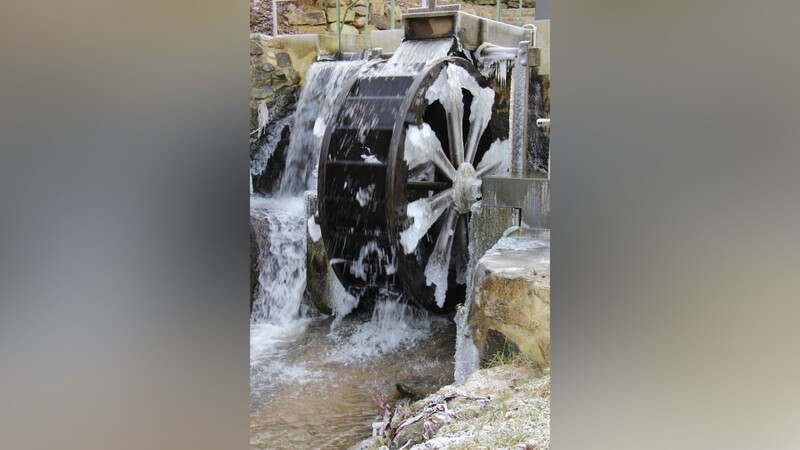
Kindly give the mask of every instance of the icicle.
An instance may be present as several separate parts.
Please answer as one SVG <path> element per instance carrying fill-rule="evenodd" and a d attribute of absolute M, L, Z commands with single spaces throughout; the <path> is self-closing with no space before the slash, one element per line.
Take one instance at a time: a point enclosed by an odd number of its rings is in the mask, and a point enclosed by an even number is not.
<path fill-rule="evenodd" d="M 263 100 L 258 102 L 257 109 L 257 122 L 258 120 L 257 134 L 256 138 L 259 139 L 263 133 L 269 121 L 269 111 L 265 101 Z"/>

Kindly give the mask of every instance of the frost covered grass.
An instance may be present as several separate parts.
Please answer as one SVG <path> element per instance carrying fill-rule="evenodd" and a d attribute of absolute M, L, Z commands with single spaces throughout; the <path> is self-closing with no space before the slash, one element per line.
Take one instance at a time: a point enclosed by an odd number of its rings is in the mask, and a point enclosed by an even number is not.
<path fill-rule="evenodd" d="M 535 450 L 550 449 L 550 370 L 531 367 L 518 360 L 513 360 L 506 364 L 480 370 L 469 377 L 466 383 L 460 386 L 446 386 L 434 394 L 409 406 L 397 406 L 394 415 L 401 420 L 392 420 L 388 435 L 373 438 L 369 446 L 360 447 L 366 449 L 404 448 L 411 450 L 449 449 L 453 450 L 516 449 Z"/>
<path fill-rule="evenodd" d="M 457 414 L 461 414 L 464 420 L 454 420 L 442 426 L 431 440 L 411 448 L 419 450 L 448 448 L 455 450 L 490 449 L 548 449 L 550 440 L 550 379 L 549 370 L 544 373 L 537 369 L 516 363 L 501 365 L 474 373 L 463 386 L 455 389 L 463 392 L 465 397 L 487 396 L 490 400 L 479 405 L 466 399 L 455 398 L 450 408 Z"/>

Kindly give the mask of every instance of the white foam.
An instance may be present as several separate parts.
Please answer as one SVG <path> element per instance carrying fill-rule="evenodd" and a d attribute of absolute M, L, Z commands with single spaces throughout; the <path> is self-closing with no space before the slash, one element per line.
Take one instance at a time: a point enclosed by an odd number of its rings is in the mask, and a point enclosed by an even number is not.
<path fill-rule="evenodd" d="M 356 325 L 349 329 L 338 329 L 329 336 L 340 344 L 333 347 L 327 358 L 328 361 L 347 364 L 370 359 L 412 347 L 432 333 L 433 327 L 444 319 L 432 318 L 424 311 L 393 299 L 376 301 L 370 321 Z"/>
<path fill-rule="evenodd" d="M 298 317 L 305 289 L 306 276 L 305 253 L 306 228 L 305 223 L 305 204 L 302 197 L 290 199 L 271 199 L 259 197 L 251 197 L 250 213 L 254 220 L 263 222 L 260 226 L 266 227 L 268 241 L 262 250 L 263 265 L 259 277 L 259 288 L 254 303 L 254 320 L 282 323 Z"/>

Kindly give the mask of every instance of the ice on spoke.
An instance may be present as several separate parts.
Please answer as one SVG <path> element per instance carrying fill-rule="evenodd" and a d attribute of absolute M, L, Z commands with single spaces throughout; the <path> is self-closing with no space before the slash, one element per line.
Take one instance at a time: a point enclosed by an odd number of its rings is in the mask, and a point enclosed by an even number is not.
<path fill-rule="evenodd" d="M 447 207 L 448 203 L 445 203 L 435 209 L 431 209 L 431 203 L 430 198 L 422 198 L 408 204 L 406 213 L 408 217 L 413 219 L 413 223 L 405 230 L 400 233 L 400 240 L 406 254 L 414 252 L 420 240 L 441 215 Z"/>
<path fill-rule="evenodd" d="M 448 278 L 453 237 L 458 218 L 458 213 L 457 209 L 453 207 L 449 211 L 444 225 L 441 230 L 433 251 L 428 261 L 424 272 L 427 286 L 435 285 L 435 290 L 434 294 L 437 305 L 441 309 L 444 305 L 448 284 Z"/>
<path fill-rule="evenodd" d="M 476 168 L 477 171 L 483 175 L 489 174 L 493 175 L 506 174 L 510 173 L 511 156 L 510 151 L 510 141 L 499 139 L 492 143 L 489 149 L 485 154 Z"/>
<path fill-rule="evenodd" d="M 404 151 L 404 158 L 410 171 L 428 162 L 432 162 L 438 167 L 452 180 L 455 175 L 455 169 L 446 156 L 442 147 L 441 143 L 435 133 L 427 123 L 424 123 L 420 126 L 409 126 L 406 133 Z"/>

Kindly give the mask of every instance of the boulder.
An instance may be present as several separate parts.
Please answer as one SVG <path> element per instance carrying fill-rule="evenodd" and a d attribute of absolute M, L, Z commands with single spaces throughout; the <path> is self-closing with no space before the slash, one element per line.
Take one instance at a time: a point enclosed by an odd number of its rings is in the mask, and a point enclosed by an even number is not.
<path fill-rule="evenodd" d="M 374 26 L 378 29 L 382 30 L 386 30 L 390 29 L 390 20 L 389 16 L 372 14 L 370 17 L 370 26 Z"/>
<path fill-rule="evenodd" d="M 345 22 L 352 22 L 355 18 L 355 12 L 352 10 L 345 12 L 344 8 L 340 8 L 340 13 L 341 19 Z M 328 8 L 326 11 L 326 16 L 327 22 L 332 23 L 330 22 L 336 23 L 336 7 L 332 8 Z"/>
<path fill-rule="evenodd" d="M 291 59 L 288 53 L 283 52 L 279 52 L 275 54 L 277 65 L 279 67 L 291 67 Z"/>
<path fill-rule="evenodd" d="M 325 12 L 321 10 L 308 8 L 306 9 L 300 9 L 288 10 L 284 15 L 289 25 L 293 26 L 306 25 L 325 25 L 327 22 Z"/>
<path fill-rule="evenodd" d="M 479 350 L 479 358 L 485 363 L 493 358 L 498 352 L 503 354 L 520 353 L 527 359 L 537 364 L 548 365 L 550 360 L 550 254 L 549 238 L 523 237 L 504 237 L 478 261 L 473 282 L 473 300 L 469 311 L 468 326 L 474 343 Z"/>
<path fill-rule="evenodd" d="M 315 25 L 311 26 L 297 26 L 297 34 L 318 34 L 327 32 L 327 27 L 323 25 Z"/>
<path fill-rule="evenodd" d="M 342 34 L 359 34 L 359 33 L 358 29 L 351 25 L 343 24 L 342 27 Z M 336 23 L 329 24 L 328 29 L 331 32 L 336 32 L 336 25 Z"/>

